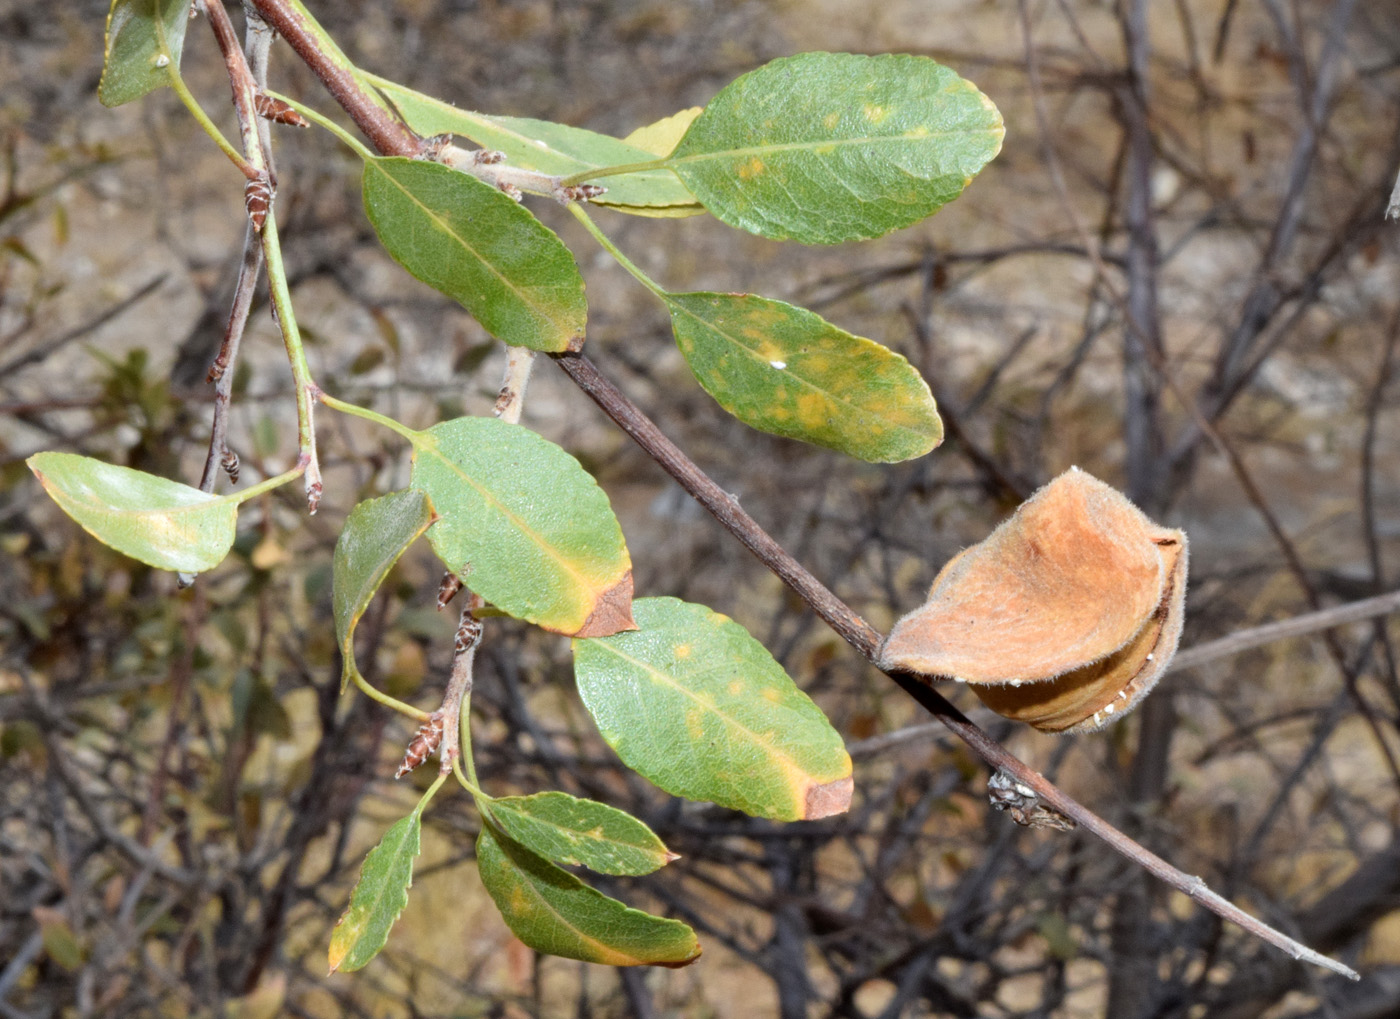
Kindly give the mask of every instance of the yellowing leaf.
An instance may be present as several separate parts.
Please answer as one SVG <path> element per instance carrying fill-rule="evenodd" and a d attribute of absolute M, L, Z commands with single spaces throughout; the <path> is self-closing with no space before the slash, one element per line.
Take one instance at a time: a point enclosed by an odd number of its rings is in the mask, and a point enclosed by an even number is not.
<path fill-rule="evenodd" d="M 605 494 L 572 456 L 528 429 L 493 418 L 463 417 L 415 434 L 412 484 L 428 494 L 441 518 L 428 534 L 438 557 L 473 591 L 502 611 L 563 634 L 593 636 L 633 627 L 631 563 L 620 528 Z"/>
<path fill-rule="evenodd" d="M 872 341 L 846 333 L 808 310 L 753 295 L 702 293 L 665 294 L 678 346 L 699 383 L 725 410 L 756 429 L 826 447 L 872 462 L 896 462 L 924 455 L 943 440 L 942 423 L 927 383 L 904 357 Z"/>
<path fill-rule="evenodd" d="M 98 540 L 135 559 L 161 569 L 198 574 L 212 568 L 225 558 L 235 539 L 239 497 L 218 497 L 170 480 L 74 454 L 47 452 L 33 455 L 26 461 L 50 496 L 71 517 Z"/>
<path fill-rule="evenodd" d="M 851 762 L 840 737 L 814 703 L 792 681 L 766 650 L 737 623 L 709 609 L 670 598 L 649 598 L 633 603 L 639 629 L 609 637 L 574 641 L 576 679 L 582 698 L 604 737 L 626 764 L 668 792 L 778 820 L 811 819 L 845 811 L 851 796 Z"/>
<path fill-rule="evenodd" d="M 562 792 L 550 791 L 527 796 L 493 798 L 485 805 L 493 821 L 509 835 L 535 853 L 558 863 L 586 866 L 600 873 L 623 875 L 648 874 L 676 858 L 643 822 L 622 811 L 602 803 L 574 797 Z"/>
<path fill-rule="evenodd" d="M 367 856 L 349 906 L 334 929 L 328 954 L 330 972 L 357 970 L 369 962 L 386 944 L 390 930 L 407 903 L 408 889 L 411 885 L 414 860 L 420 850 L 421 826 L 421 807 L 395 823 Z"/>
<path fill-rule="evenodd" d="M 727 85 L 697 118 L 666 162 L 706 209 L 726 223 L 771 238 L 826 244 L 876 237 L 917 222 L 953 199 L 1000 149 L 1004 129 L 1000 113 L 986 96 L 946 67 L 922 56 L 807 53 L 772 61 Z"/>
<path fill-rule="evenodd" d="M 477 841 L 478 866 L 481 880 L 512 931 L 527 946 L 543 953 L 613 966 L 657 965 L 677 967 L 693 962 L 702 954 L 693 930 L 679 921 L 660 918 L 631 908 L 592 889 L 571 874 L 545 860 L 484 823 Z"/>
<path fill-rule="evenodd" d="M 623 140 L 625 144 L 631 145 L 659 157 L 666 157 L 673 151 L 691 124 L 702 113 L 703 107 L 696 106 L 678 112 L 670 116 L 636 129 Z"/>

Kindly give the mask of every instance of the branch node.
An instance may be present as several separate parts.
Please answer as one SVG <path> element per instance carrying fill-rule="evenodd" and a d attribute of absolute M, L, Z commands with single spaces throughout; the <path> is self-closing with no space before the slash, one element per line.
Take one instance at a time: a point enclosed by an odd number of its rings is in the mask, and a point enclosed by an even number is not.
<path fill-rule="evenodd" d="M 562 205 L 567 205 L 573 202 L 587 202 L 599 197 L 607 192 L 607 188 L 601 185 L 589 184 L 579 184 L 577 185 L 557 185 L 555 189 L 555 198 Z"/>
<path fill-rule="evenodd" d="M 249 219 L 255 231 L 261 233 L 272 204 L 273 196 L 273 189 L 268 175 L 264 172 L 256 178 L 249 180 L 245 188 L 244 200 Z"/>
<path fill-rule="evenodd" d="M 995 810 L 1008 812 L 1013 821 L 1022 826 L 1033 828 L 1048 828 L 1061 831 L 1070 831 L 1077 828 L 1077 823 L 1071 818 L 1042 802 L 1033 788 L 1021 782 L 1007 770 L 999 767 L 989 778 L 987 788 L 988 801 Z"/>

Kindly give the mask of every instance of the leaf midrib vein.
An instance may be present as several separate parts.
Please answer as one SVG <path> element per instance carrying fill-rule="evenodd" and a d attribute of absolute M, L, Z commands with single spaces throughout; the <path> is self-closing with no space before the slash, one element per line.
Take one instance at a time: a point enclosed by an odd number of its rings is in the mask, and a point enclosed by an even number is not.
<path fill-rule="evenodd" d="M 889 143 L 905 143 L 997 133 L 995 127 L 973 129 L 932 131 L 921 133 L 903 133 L 895 135 L 876 135 L 853 138 L 826 139 L 767 144 L 740 148 L 713 150 L 672 157 L 665 164 L 673 169 L 678 165 L 721 159 L 730 159 L 747 156 L 760 156 L 771 153 L 815 149 L 820 149 Z"/>
<path fill-rule="evenodd" d="M 810 776 L 808 770 L 790 755 L 782 751 L 771 742 L 764 739 L 759 734 L 730 715 L 719 710 L 715 705 L 704 702 L 689 689 L 675 681 L 667 674 L 649 663 L 634 657 L 613 646 L 604 645 L 608 651 L 624 661 L 636 666 L 646 673 L 664 681 L 658 685 L 667 686 L 681 694 L 696 705 L 724 720 L 729 727 L 750 737 L 753 743 L 766 751 L 768 755 L 777 761 L 785 762 L 796 773 Z"/>
<path fill-rule="evenodd" d="M 525 293 L 508 277 L 458 233 L 440 216 L 421 201 L 392 175 L 375 164 L 368 165 L 375 165 L 379 172 L 389 181 L 436 226 L 446 235 L 457 242 L 461 248 L 472 256 L 511 292 L 521 303 L 551 326 L 558 328 L 557 323 L 540 307 L 534 302 L 528 299 Z M 460 172 L 448 169 L 453 173 Z"/>
<path fill-rule="evenodd" d="M 848 409 L 858 415 L 874 417 L 882 421 L 890 423 L 891 427 L 901 433 L 921 440 L 927 436 L 908 426 L 890 421 L 885 415 L 865 408 L 854 402 L 816 384 L 791 369 L 783 369 L 784 375 L 806 387 L 809 391 L 826 396 L 839 405 Z M 748 356 L 756 363 L 768 365 L 768 359 L 763 358 L 759 353 L 736 338 L 729 332 L 697 315 L 684 306 L 672 305 L 697 323 L 713 331 Z"/>
<path fill-rule="evenodd" d="M 485 501 L 551 559 L 555 562 L 586 591 L 595 595 L 600 591 L 595 582 L 573 565 L 546 537 L 511 510 L 488 488 L 476 480 L 442 451 L 438 440 L 434 437 L 431 445 L 425 444 L 423 450 L 432 454 L 475 491 Z"/>

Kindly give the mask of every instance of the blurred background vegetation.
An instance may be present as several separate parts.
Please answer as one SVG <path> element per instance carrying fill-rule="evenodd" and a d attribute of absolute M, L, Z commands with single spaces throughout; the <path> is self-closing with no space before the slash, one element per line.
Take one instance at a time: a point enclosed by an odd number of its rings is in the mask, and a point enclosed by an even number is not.
<path fill-rule="evenodd" d="M 668 798 L 621 767 L 579 709 L 565 641 L 494 619 L 478 662 L 475 747 L 491 792 L 560 788 L 621 805 L 646 819 L 683 859 L 651 878 L 598 885 L 698 928 L 706 956 L 685 971 L 615 971 L 534 955 L 510 937 L 472 873 L 474 816 L 463 796 L 434 801 L 410 904 L 385 953 L 361 974 L 325 977 L 325 945 L 367 848 L 413 802 L 415 780 L 391 780 L 410 727 L 362 698 L 342 697 L 329 608 L 329 550 L 355 501 L 406 482 L 401 443 L 322 410 L 326 500 L 309 520 L 294 484 L 245 509 L 236 554 L 189 590 L 91 541 L 41 494 L 22 461 L 37 449 L 72 450 L 196 483 L 211 414 L 204 372 L 218 345 L 243 235 L 242 180 L 166 91 L 112 112 L 97 105 L 104 4 L 0 2 L 0 1016 L 845 1016 L 1380 1017 L 1400 1014 L 1400 699 L 1393 630 L 1371 622 L 1271 645 L 1172 674 L 1136 716 L 1096 736 L 1057 740 L 959 704 L 1072 794 L 1251 911 L 1364 972 L 1359 986 L 1298 966 L 1156 884 L 1092 839 L 1019 827 L 987 807 L 981 765 L 821 626 L 546 364 L 532 384 L 524 422 L 576 453 L 610 493 L 632 550 L 639 593 L 701 601 L 749 626 L 844 730 L 856 761 L 856 804 L 848 816 L 786 827 Z M 590 354 L 810 569 L 880 628 L 917 604 L 938 567 L 1049 477 L 1075 463 L 1128 491 L 1152 517 L 1189 531 L 1193 561 L 1184 646 L 1400 587 L 1400 422 L 1392 370 L 1400 316 L 1400 227 L 1381 218 L 1400 157 L 1400 11 L 1391 3 L 1293 0 L 613 0 L 353 0 L 310 5 L 354 59 L 373 70 L 474 109 L 559 120 L 617 134 L 697 103 L 766 59 L 808 49 L 922 52 L 952 66 L 994 98 L 1007 119 L 1006 149 L 960 200 L 927 222 L 874 243 L 810 250 L 735 233 L 706 218 L 650 222 L 599 212 L 604 226 L 664 286 L 755 291 L 795 302 L 905 353 L 929 378 L 949 425 L 946 445 L 920 461 L 880 468 L 755 433 L 724 417 L 690 380 L 662 312 L 554 208 L 537 209 L 576 248 L 590 288 Z M 278 129 L 279 223 L 318 382 L 418 426 L 491 407 L 503 354 L 465 314 L 388 263 L 359 209 L 355 160 L 321 133 Z M 361 666 L 394 694 L 431 707 L 447 674 L 455 618 L 432 610 L 438 572 L 421 549 L 405 557 L 361 627 Z M 246 482 L 284 470 L 295 458 L 295 421 L 281 345 L 261 301 L 239 366 L 233 428 Z M 228 84 L 203 23 L 192 25 L 183 68 L 197 95 L 229 130 Z M 332 104 L 285 47 L 274 48 L 272 83 L 327 111 Z"/>

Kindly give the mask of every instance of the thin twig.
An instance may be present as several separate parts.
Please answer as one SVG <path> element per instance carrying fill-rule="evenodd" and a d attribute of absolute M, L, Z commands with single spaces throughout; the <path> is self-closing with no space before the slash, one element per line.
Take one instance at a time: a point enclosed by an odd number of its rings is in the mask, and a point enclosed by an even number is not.
<path fill-rule="evenodd" d="M 439 749 L 440 773 L 446 775 L 452 771 L 454 763 L 463 758 L 462 719 L 462 707 L 472 693 L 474 659 L 483 637 L 483 624 L 473 613 L 485 604 L 477 594 L 472 594 L 464 602 L 454 642 L 454 653 L 451 675 L 444 694 L 441 709 L 443 734 Z M 468 754 L 464 763 L 469 778 L 475 783 L 475 768 Z"/>
<path fill-rule="evenodd" d="M 297 54 L 318 77 L 381 154 L 405 156 L 418 156 L 422 149 L 422 140 L 388 110 L 382 99 L 362 86 L 349 59 L 306 11 L 298 0 L 248 0 L 263 20 L 280 34 Z"/>
<path fill-rule="evenodd" d="M 228 445 L 229 420 L 237 355 L 264 262 L 263 249 L 251 224 L 245 225 L 245 241 L 235 291 L 219 352 L 209 370 L 208 380 L 215 383 L 214 403 L 209 448 L 199 488 L 203 491 L 212 493 L 222 464 L 231 451 Z"/>
<path fill-rule="evenodd" d="M 523 409 L 525 391 L 535 360 L 536 352 L 528 348 L 513 346 L 507 346 L 507 361 L 500 390 L 493 409 L 496 416 L 511 424 L 519 423 Z"/>
<path fill-rule="evenodd" d="M 240 49 L 232 26 L 221 2 L 201 2 L 224 58 L 247 160 L 261 172 L 260 184 L 265 188 L 270 208 L 276 172 L 266 132 L 255 110 L 255 92 L 265 84 L 271 34 L 252 16 L 248 20 L 244 49 Z M 254 218 L 250 217 L 245 229 L 243 254 L 228 320 L 219 351 L 209 370 L 208 380 L 216 385 L 209 449 L 200 484 L 201 491 L 212 492 L 220 470 L 238 462 L 228 443 L 229 416 L 237 355 L 264 262 L 264 253 Z M 228 473 L 236 482 L 236 467 Z M 260 193 L 251 181 L 252 193 Z"/>
<path fill-rule="evenodd" d="M 550 356 L 592 400 L 734 536 L 808 604 L 830 626 L 871 664 L 875 664 L 881 635 L 782 549 L 744 510 L 677 447 L 581 353 L 563 353 Z M 1306 961 L 1353 979 L 1360 979 L 1355 971 L 1310 949 L 1212 892 L 1201 878 L 1184 873 L 1134 841 L 1019 760 L 961 713 L 919 675 L 891 670 L 885 673 L 993 768 L 1004 770 L 1032 789 L 1040 799 L 1176 890 L 1298 960 Z"/>
<path fill-rule="evenodd" d="M 1277 641 L 1306 635 L 1400 611 L 1400 590 L 1334 607 L 1306 613 L 1281 621 L 1234 632 L 1225 637 L 1179 651 L 1165 672 L 1175 672 L 1195 667 Z"/>

